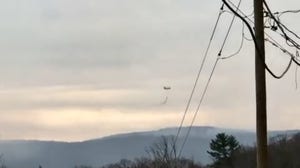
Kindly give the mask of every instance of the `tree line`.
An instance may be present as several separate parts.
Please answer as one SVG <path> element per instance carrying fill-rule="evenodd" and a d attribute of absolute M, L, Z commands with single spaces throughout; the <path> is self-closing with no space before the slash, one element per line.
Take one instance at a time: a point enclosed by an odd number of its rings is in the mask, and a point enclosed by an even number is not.
<path fill-rule="evenodd" d="M 210 143 L 210 148 L 207 152 L 210 156 L 212 160 L 212 164 L 205 165 L 188 158 L 176 156 L 177 152 L 177 148 L 175 144 L 174 136 L 163 136 L 157 141 L 148 147 L 146 149 L 147 157 L 142 157 L 131 160 L 123 159 L 118 162 L 99 167 L 98 168 L 256 168 L 256 147 L 244 146 L 240 145 L 236 138 L 234 136 L 223 133 L 219 133 Z M 300 151 L 300 132 L 291 136 L 283 135 L 276 136 L 270 139 L 268 144 L 269 168 L 300 168 L 300 161 L 299 157 Z M 3 155 L 0 155 L 0 168 L 8 168 L 4 162 Z M 80 165 L 73 168 L 96 168 L 91 166 Z M 42 168 L 42 166 L 38 167 Z"/>
<path fill-rule="evenodd" d="M 120 162 L 100 167 L 103 168 L 256 168 L 256 147 L 244 146 L 240 145 L 236 138 L 234 136 L 223 133 L 219 133 L 210 143 L 210 148 L 207 152 L 211 157 L 213 162 L 208 165 L 203 165 L 187 158 L 176 158 L 176 148 L 172 137 L 162 137 L 159 141 L 155 143 L 146 150 L 149 155 L 149 158 L 140 158 L 133 160 L 121 160 Z M 279 135 L 274 137 L 269 140 L 268 151 L 269 149 L 269 168 L 300 168 L 300 132 L 291 136 L 283 135 Z"/>

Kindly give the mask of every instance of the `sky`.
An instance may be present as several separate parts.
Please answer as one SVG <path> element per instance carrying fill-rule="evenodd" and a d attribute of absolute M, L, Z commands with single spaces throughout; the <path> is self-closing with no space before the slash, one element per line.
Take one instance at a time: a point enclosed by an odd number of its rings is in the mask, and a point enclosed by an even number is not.
<path fill-rule="evenodd" d="M 67 0 L 0 0 L 0 117 L 0 139 L 28 139 L 74 141 L 80 141 L 120 133 L 151 130 L 178 126 L 181 119 L 213 27 L 221 5 L 221 0 L 206 1 L 202 0 Z M 200 125 L 255 130 L 254 48 L 252 42 L 245 41 L 240 54 L 229 59 L 219 61 L 194 125 Z M 300 129 L 299 112 L 300 88 L 296 90 L 295 64 L 283 79 L 274 79 L 267 74 L 268 126 L 269 130 Z M 184 125 L 189 125 L 209 74 L 232 17 L 230 13 L 223 13 L 208 58 L 200 78 L 198 86 Z M 288 61 L 288 57 L 277 49 L 266 44 L 267 62 L 276 73 L 281 73 Z M 223 51 L 224 56 L 229 55 L 237 50 L 241 42 L 242 24 L 237 18 Z M 270 6 L 275 12 L 300 7 L 300 2 L 293 0 L 270 2 Z M 288 14 L 281 17 L 282 21 L 296 32 L 300 34 L 300 25 L 297 21 L 300 14 Z M 253 10 L 252 0 L 242 0 L 241 9 L 249 15 Z M 162 86 L 171 86 L 171 90 L 164 90 Z M 163 103 L 167 96 L 167 102 Z"/>

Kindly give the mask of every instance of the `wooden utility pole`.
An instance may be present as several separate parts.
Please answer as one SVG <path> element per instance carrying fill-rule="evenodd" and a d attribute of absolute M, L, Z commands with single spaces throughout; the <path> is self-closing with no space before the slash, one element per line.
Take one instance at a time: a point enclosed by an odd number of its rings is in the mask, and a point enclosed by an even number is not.
<path fill-rule="evenodd" d="M 254 0 L 254 7 L 255 29 L 255 35 L 258 49 L 256 49 L 255 56 L 255 68 L 256 90 L 256 124 L 257 146 L 257 168 L 268 168 L 268 164 L 267 157 L 268 159 L 267 144 L 267 119 L 266 96 L 266 91 L 265 68 L 265 56 L 264 33 L 264 27 L 263 4 L 263 0 Z"/>

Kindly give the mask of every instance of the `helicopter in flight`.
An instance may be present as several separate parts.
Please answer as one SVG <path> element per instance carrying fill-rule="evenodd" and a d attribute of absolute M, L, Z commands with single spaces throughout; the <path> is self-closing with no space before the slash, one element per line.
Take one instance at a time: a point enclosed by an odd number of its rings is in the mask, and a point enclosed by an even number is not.
<path fill-rule="evenodd" d="M 170 89 L 171 91 L 171 86 L 163 86 L 163 91 L 164 89 L 166 93 L 164 94 L 166 94 L 165 98 L 161 104 L 164 105 L 168 102 L 168 93 Z"/>
<path fill-rule="evenodd" d="M 163 89 L 166 90 L 170 90 L 172 88 L 169 86 L 164 86 Z"/>

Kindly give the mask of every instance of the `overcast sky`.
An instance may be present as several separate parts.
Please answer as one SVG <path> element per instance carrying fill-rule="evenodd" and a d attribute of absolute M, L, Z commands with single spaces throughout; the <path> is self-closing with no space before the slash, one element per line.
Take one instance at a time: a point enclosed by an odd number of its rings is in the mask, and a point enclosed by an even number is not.
<path fill-rule="evenodd" d="M 0 139 L 32 139 L 77 141 L 119 133 L 147 130 L 178 126 L 180 121 L 198 69 L 221 4 L 221 0 L 91 0 L 0 0 L 0 73 L 1 77 L 0 90 Z M 219 61 L 211 83 L 196 121 L 195 125 L 207 125 L 230 128 L 255 129 L 255 112 L 254 51 L 252 42 L 245 41 L 241 53 L 231 59 Z M 268 99 L 268 129 L 300 129 L 299 99 L 300 93 L 295 87 L 295 65 L 282 80 L 276 80 L 267 75 Z M 191 117 L 213 64 L 232 15 L 225 13 L 222 17 L 209 57 L 201 76 L 199 86 L 185 125 L 189 125 Z M 267 45 L 267 60 L 273 70 L 279 73 L 287 65 L 288 58 L 277 49 Z M 234 53 L 240 45 L 242 29 L 241 22 L 237 19 L 223 51 L 224 56 Z M 286 0 L 278 2 L 270 1 L 270 7 L 275 11 L 300 8 L 300 3 L 296 0 Z M 282 17 L 282 21 L 296 32 L 300 34 L 299 14 L 289 14 Z M 252 0 L 243 0 L 240 8 L 248 14 L 252 12 Z M 165 85 L 171 86 L 171 91 L 162 90 Z M 163 104 L 165 96 L 169 96 L 167 103 Z"/>

